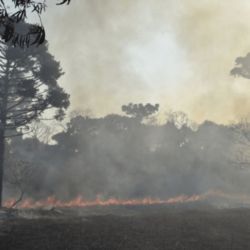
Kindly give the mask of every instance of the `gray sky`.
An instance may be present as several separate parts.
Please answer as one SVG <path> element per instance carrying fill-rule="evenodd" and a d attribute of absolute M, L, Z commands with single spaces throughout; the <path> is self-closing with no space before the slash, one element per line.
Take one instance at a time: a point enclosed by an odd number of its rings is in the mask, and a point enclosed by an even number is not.
<path fill-rule="evenodd" d="M 193 119 L 199 122 L 207 119 L 222 123 L 227 123 L 248 115 L 250 111 L 250 81 L 243 79 L 230 77 L 229 73 L 234 64 L 235 57 L 244 56 L 250 51 L 250 2 L 246 0 L 199 0 L 73 0 L 69 6 L 49 7 L 43 18 L 50 46 L 50 50 L 61 63 L 66 74 L 59 80 L 71 95 L 71 109 L 90 109 L 97 115 L 119 112 L 121 105 L 130 102 L 159 102 L 162 112 L 169 110 L 180 110 L 185 112 Z"/>

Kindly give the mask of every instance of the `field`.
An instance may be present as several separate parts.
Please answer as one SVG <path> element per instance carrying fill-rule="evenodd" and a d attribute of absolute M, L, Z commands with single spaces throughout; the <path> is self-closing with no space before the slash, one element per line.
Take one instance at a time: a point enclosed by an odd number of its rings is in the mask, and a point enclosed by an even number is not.
<path fill-rule="evenodd" d="M 188 250 L 211 249 L 225 250 L 236 249 L 250 249 L 250 209 L 245 208 L 237 209 L 217 209 L 209 207 L 205 208 L 183 208 L 164 206 L 145 206 L 129 207 L 106 207 L 79 209 L 50 210 L 20 211 L 18 216 L 13 216 L 7 219 L 0 220 L 0 250 L 99 250 L 103 249 L 108 250 L 131 250 L 135 249 L 148 250 L 171 249 L 184 249 Z"/>

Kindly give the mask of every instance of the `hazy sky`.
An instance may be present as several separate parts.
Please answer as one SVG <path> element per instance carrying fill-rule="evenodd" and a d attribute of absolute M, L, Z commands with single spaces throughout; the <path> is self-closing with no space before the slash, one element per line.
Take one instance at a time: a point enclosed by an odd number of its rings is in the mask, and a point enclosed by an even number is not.
<path fill-rule="evenodd" d="M 199 122 L 207 119 L 222 123 L 230 122 L 250 114 L 250 80 L 234 78 L 228 74 L 234 65 L 235 57 L 244 56 L 250 51 L 250 2 L 246 0 L 230 0 L 224 1 L 216 0 L 73 0 L 69 6 L 55 7 L 49 8 L 44 16 L 44 24 L 47 30 L 47 35 L 50 45 L 50 50 L 61 63 L 66 74 L 60 79 L 61 84 L 66 88 L 71 95 L 71 109 L 90 109 L 97 115 L 120 112 L 121 105 L 130 102 L 159 102 L 162 113 L 168 110 L 180 110 L 185 112 L 193 119 Z"/>

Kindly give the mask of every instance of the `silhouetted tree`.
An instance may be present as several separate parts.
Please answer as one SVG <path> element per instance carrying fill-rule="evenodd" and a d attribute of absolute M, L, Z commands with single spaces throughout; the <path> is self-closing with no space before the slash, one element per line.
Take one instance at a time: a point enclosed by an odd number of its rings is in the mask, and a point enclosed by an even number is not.
<path fill-rule="evenodd" d="M 0 0 L 0 36 L 5 42 L 9 42 L 15 46 L 17 45 L 21 47 L 28 47 L 31 45 L 38 45 L 42 44 L 45 40 L 45 31 L 41 19 L 41 14 L 45 11 L 46 7 L 46 0 L 39 1 L 31 0 Z M 30 25 L 26 31 L 19 31 L 19 25 L 26 21 L 30 12 L 35 13 L 39 16 L 40 24 L 34 24 Z M 70 0 L 63 0 L 59 2 L 56 5 L 69 4 Z"/>
<path fill-rule="evenodd" d="M 122 111 L 126 113 L 126 114 L 138 119 L 141 120 L 155 113 L 159 110 L 159 104 L 151 105 L 153 104 L 147 103 L 146 105 L 140 104 L 142 103 L 138 104 L 129 103 L 128 105 L 123 105 L 122 107 Z"/>
<path fill-rule="evenodd" d="M 235 163 L 243 169 L 250 166 L 250 155 L 249 151 L 250 143 L 250 123 L 248 119 L 242 119 L 239 123 L 235 124 L 233 124 L 231 128 L 234 132 L 236 136 L 236 145 L 237 149 L 235 149 L 236 152 Z M 248 79 L 250 79 L 250 53 L 249 53 L 244 57 L 238 57 L 235 61 L 236 65 L 231 71 L 231 75 L 235 76 L 239 76 Z"/>
<path fill-rule="evenodd" d="M 236 66 L 230 71 L 231 75 L 236 76 L 240 76 L 244 78 L 250 79 L 250 53 L 249 53 L 244 57 L 239 57 L 235 59 Z"/>
<path fill-rule="evenodd" d="M 248 119 L 241 119 L 241 121 L 235 124 L 231 124 L 231 128 L 235 136 L 234 154 L 232 155 L 233 159 L 232 158 L 233 163 L 241 169 L 249 169 L 250 165 L 250 123 Z"/>
<path fill-rule="evenodd" d="M 32 164 L 28 162 L 26 162 L 22 160 L 18 160 L 12 155 L 8 158 L 9 166 L 7 169 L 5 176 L 5 181 L 11 188 L 16 190 L 18 192 L 18 196 L 17 197 L 10 206 L 13 208 L 17 206 L 18 203 L 22 201 L 23 198 L 28 187 L 29 186 L 34 175 L 34 168 Z"/>
<path fill-rule="evenodd" d="M 220 125 L 206 121 L 194 130 L 187 126 L 176 127 L 179 123 L 172 119 L 164 124 L 153 124 L 143 123 L 133 117 L 110 114 L 100 118 L 79 115 L 69 120 L 64 130 L 53 136 L 54 145 L 47 145 L 34 138 L 26 138 L 16 137 L 11 140 L 10 149 L 18 159 L 24 159 L 36 166 L 35 174 L 26 190 L 26 195 L 35 199 L 41 199 L 53 195 L 60 199 L 71 199 L 81 194 L 87 199 L 95 198 L 97 194 L 101 194 L 105 198 L 113 197 L 128 198 L 142 198 L 146 196 L 167 198 L 165 197 L 183 194 L 190 194 L 206 192 L 211 189 L 232 187 L 237 191 L 248 183 L 248 175 L 244 175 L 244 181 L 239 171 L 231 163 L 231 150 L 234 143 L 232 130 L 227 126 Z"/>
<path fill-rule="evenodd" d="M 69 95 L 58 85 L 57 80 L 63 73 L 60 67 L 60 65 L 48 51 L 48 46 L 45 44 L 36 48 L 31 48 L 22 50 L 17 48 L 12 47 L 2 43 L 0 49 L 0 207 L 2 203 L 2 190 L 4 163 L 5 138 L 9 136 L 23 135 L 23 128 L 32 121 L 38 118 L 43 114 L 45 110 L 51 109 L 54 111 L 54 118 L 58 119 L 62 119 L 64 115 L 64 111 L 69 105 Z"/>

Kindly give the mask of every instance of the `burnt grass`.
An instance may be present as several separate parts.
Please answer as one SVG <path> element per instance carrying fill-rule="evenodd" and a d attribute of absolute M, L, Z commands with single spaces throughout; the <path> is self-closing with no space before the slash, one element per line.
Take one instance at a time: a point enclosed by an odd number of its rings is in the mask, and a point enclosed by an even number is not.
<path fill-rule="evenodd" d="M 120 208 L 98 209 L 93 208 L 79 213 L 79 209 L 75 214 L 71 212 L 60 211 L 60 215 L 52 214 L 50 217 L 43 214 L 39 217 L 27 219 L 19 216 L 0 221 L 0 250 L 99 250 L 103 249 L 108 250 L 131 250 L 135 249 L 148 250 L 171 249 L 185 249 L 189 250 L 210 249 L 226 250 L 235 249 L 250 249 L 250 209 L 245 208 L 239 209 L 217 209 L 211 208 L 203 209 L 180 209 L 173 207 L 144 206 L 143 208 L 135 207 Z"/>

